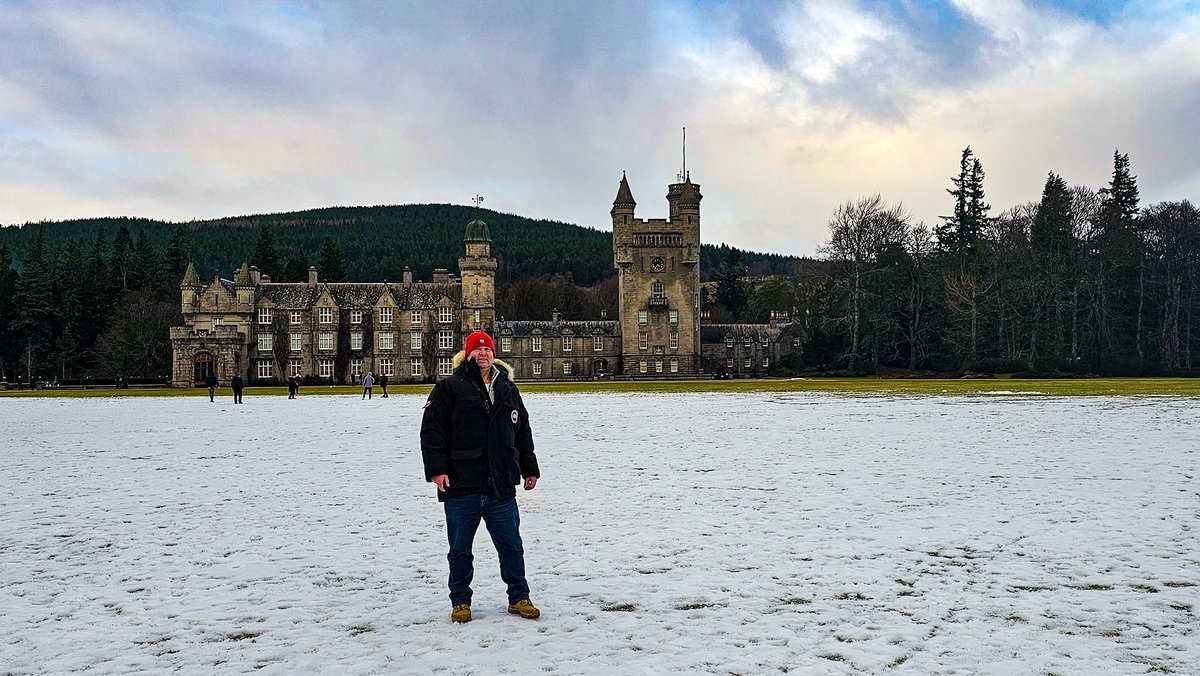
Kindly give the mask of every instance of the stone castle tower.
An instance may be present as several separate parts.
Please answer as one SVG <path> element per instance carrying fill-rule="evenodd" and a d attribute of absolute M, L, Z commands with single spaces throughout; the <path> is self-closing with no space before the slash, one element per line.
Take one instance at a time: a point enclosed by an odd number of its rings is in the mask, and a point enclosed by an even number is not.
<path fill-rule="evenodd" d="M 462 309 L 460 330 L 465 334 L 479 330 L 493 331 L 495 324 L 495 312 L 494 293 L 497 262 L 490 252 L 491 240 L 488 227 L 478 216 L 477 211 L 475 217 L 467 226 L 464 233 L 465 256 L 458 258 L 462 288 Z"/>
<path fill-rule="evenodd" d="M 621 334 L 622 338 L 622 371 L 623 375 L 655 377 L 664 374 L 692 374 L 700 371 L 699 307 L 700 303 L 700 187 L 685 174 L 683 182 L 668 186 L 669 218 L 637 220 L 634 215 L 636 204 L 624 173 L 611 212 L 613 223 L 614 264 L 618 271 Z"/>

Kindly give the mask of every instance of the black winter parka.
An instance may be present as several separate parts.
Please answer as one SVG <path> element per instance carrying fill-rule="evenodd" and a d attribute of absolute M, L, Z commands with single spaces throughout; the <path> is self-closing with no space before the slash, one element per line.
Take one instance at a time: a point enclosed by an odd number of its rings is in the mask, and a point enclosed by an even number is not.
<path fill-rule="evenodd" d="M 515 497 L 515 487 L 525 477 L 540 477 L 528 416 L 517 387 L 510 377 L 508 366 L 498 361 L 494 363 L 496 371 L 493 381 L 494 403 L 490 402 L 478 366 L 473 360 L 463 359 L 452 374 L 435 385 L 425 405 L 421 430 L 421 445 L 426 481 L 439 474 L 449 475 L 449 486 L 446 492 L 437 491 L 439 500 L 471 494 L 493 494 L 499 497 Z"/>

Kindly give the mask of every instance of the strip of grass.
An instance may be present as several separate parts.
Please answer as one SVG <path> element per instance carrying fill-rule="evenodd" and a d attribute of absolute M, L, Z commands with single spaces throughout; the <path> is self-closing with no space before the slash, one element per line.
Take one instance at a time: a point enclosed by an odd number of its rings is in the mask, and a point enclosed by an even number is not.
<path fill-rule="evenodd" d="M 566 393 L 623 392 L 627 393 L 742 392 L 820 392 L 840 394 L 919 395 L 979 395 L 1001 393 L 1058 396 L 1164 395 L 1200 397 L 1200 378 L 1099 378 L 1077 379 L 899 379 L 877 378 L 812 378 L 803 380 L 659 381 L 604 381 L 561 383 L 520 383 L 524 392 Z M 205 388 L 161 389 L 125 389 L 10 391 L 0 393 L 0 397 L 66 397 L 73 398 L 143 396 L 207 396 Z M 301 389 L 300 396 L 329 395 L 361 395 L 361 388 L 354 386 L 309 386 Z M 246 397 L 287 396 L 285 387 L 252 387 L 245 390 Z M 429 384 L 389 386 L 391 394 L 427 394 L 431 388 Z M 232 398 L 229 388 L 220 388 L 217 397 Z M 377 388 L 374 396 L 381 396 Z"/>

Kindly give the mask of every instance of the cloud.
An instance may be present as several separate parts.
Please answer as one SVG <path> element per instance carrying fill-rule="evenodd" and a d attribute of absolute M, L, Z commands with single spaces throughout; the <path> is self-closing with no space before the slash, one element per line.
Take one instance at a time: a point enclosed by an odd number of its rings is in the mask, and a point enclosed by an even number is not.
<path fill-rule="evenodd" d="M 347 204 L 465 201 L 479 191 L 499 210 L 605 228 L 621 170 L 627 170 L 643 217 L 666 215 L 665 188 L 680 168 L 679 128 L 688 127 L 688 168 L 704 188 L 704 238 L 745 248 L 811 254 L 824 239 L 827 219 L 840 202 L 878 191 L 930 224 L 950 208 L 945 192 L 963 146 L 971 145 L 985 165 L 989 198 L 997 210 L 1038 198 L 1047 170 L 1099 188 L 1107 179 L 1114 146 L 1130 154 L 1146 201 L 1195 197 L 1200 179 L 1188 149 L 1200 90 L 1200 9 L 1188 3 L 1133 3 L 1086 15 L 1045 2 L 862 2 L 544 3 L 520 2 L 97 4 L 11 4 L 0 6 L 0 162 L 0 223 L 111 214 L 186 219 Z"/>

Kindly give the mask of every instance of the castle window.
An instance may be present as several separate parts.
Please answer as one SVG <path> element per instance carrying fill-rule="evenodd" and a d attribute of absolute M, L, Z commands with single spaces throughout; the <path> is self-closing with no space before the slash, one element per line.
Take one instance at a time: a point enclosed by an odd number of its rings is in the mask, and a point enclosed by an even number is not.
<path fill-rule="evenodd" d="M 750 369 L 751 367 L 752 362 L 750 357 L 746 357 L 745 359 L 744 357 L 744 363 L 743 365 L 745 369 Z"/>
<path fill-rule="evenodd" d="M 223 317 L 217 316 L 212 318 L 211 325 L 214 330 L 219 326 L 223 325 Z"/>
<path fill-rule="evenodd" d="M 727 358 L 726 363 L 726 368 L 730 370 L 734 369 L 734 359 L 732 358 Z"/>
<path fill-rule="evenodd" d="M 410 361 L 410 376 L 415 377 L 420 377 L 423 375 L 422 360 L 418 358 L 412 358 Z"/>
<path fill-rule="evenodd" d="M 542 363 L 539 359 L 532 362 L 532 369 L 533 375 L 538 376 L 542 375 Z"/>
<path fill-rule="evenodd" d="M 648 372 L 648 364 L 647 360 L 640 360 L 639 365 L 639 369 L 640 373 L 644 374 Z"/>
<path fill-rule="evenodd" d="M 648 349 L 648 337 L 647 332 L 643 331 L 639 332 L 638 339 L 638 350 L 644 350 Z"/>
<path fill-rule="evenodd" d="M 385 324 L 389 325 L 392 323 L 393 315 L 393 309 L 389 307 L 381 307 L 379 310 L 379 318 L 380 324 Z"/>
<path fill-rule="evenodd" d="M 604 347 L 604 337 L 598 335 L 593 338 L 594 343 L 593 348 L 594 352 L 599 352 L 603 351 Z"/>
<path fill-rule="evenodd" d="M 731 348 L 734 343 L 734 339 L 732 335 L 728 334 L 725 337 L 725 344 L 727 348 Z"/>
<path fill-rule="evenodd" d="M 289 362 L 289 376 L 302 376 L 303 363 L 303 359 L 291 359 Z"/>
<path fill-rule="evenodd" d="M 390 332 L 382 332 L 378 334 L 378 349 L 381 351 L 390 351 L 394 349 L 394 333 Z"/>
<path fill-rule="evenodd" d="M 321 358 L 318 363 L 318 375 L 323 378 L 332 378 L 334 373 L 334 360 L 331 358 Z"/>
<path fill-rule="evenodd" d="M 671 331 L 669 334 L 669 349 L 678 349 L 679 337 L 678 331 Z"/>
<path fill-rule="evenodd" d="M 679 362 L 678 358 L 670 358 L 670 373 L 679 373 Z"/>
<path fill-rule="evenodd" d="M 504 352 L 510 352 L 512 348 L 512 336 L 501 336 L 501 350 Z"/>
<path fill-rule="evenodd" d="M 352 358 L 350 361 L 351 374 L 353 378 L 358 378 L 362 376 L 363 358 Z"/>
<path fill-rule="evenodd" d="M 331 332 L 323 332 L 319 334 L 318 349 L 324 351 L 334 350 L 334 334 Z"/>
<path fill-rule="evenodd" d="M 665 293 L 665 288 L 663 283 L 659 281 L 655 281 L 652 285 L 652 296 L 659 298 L 663 297 Z"/>
<path fill-rule="evenodd" d="M 290 351 L 295 352 L 301 351 L 302 347 L 302 334 L 298 333 L 289 333 Z"/>
<path fill-rule="evenodd" d="M 410 350 L 420 350 L 422 347 L 422 335 L 419 331 L 414 331 L 410 333 Z"/>
<path fill-rule="evenodd" d="M 363 331 L 353 331 L 350 335 L 350 350 L 361 350 L 363 345 Z"/>
<path fill-rule="evenodd" d="M 273 337 L 270 333 L 259 334 L 258 341 L 258 350 L 264 352 L 269 352 L 273 350 Z"/>
<path fill-rule="evenodd" d="M 269 379 L 273 377 L 273 361 L 268 359 L 260 359 L 257 363 L 257 377 L 260 379 Z"/>
<path fill-rule="evenodd" d="M 794 337 L 792 343 L 793 347 L 797 348 L 801 346 L 801 338 L 799 337 Z"/>
<path fill-rule="evenodd" d="M 638 310 L 638 322 L 640 325 L 644 325 L 648 323 L 648 310 Z"/>
<path fill-rule="evenodd" d="M 258 308 L 258 325 L 268 325 L 272 323 L 272 308 Z"/>
<path fill-rule="evenodd" d="M 419 326 L 422 322 L 422 316 L 420 310 L 412 310 L 410 320 L 412 325 Z"/>
<path fill-rule="evenodd" d="M 453 332 L 444 330 L 438 332 L 438 345 L 439 349 L 451 349 L 454 347 Z"/>
<path fill-rule="evenodd" d="M 770 362 L 769 357 L 763 357 L 762 360 L 762 368 L 765 369 L 769 368 Z"/>
<path fill-rule="evenodd" d="M 438 313 L 439 323 L 451 323 L 453 318 L 453 310 L 449 307 L 439 307 Z"/>
<path fill-rule="evenodd" d="M 351 310 L 349 313 L 349 320 L 352 325 L 357 325 L 362 323 L 362 316 L 363 314 L 361 310 Z"/>
<path fill-rule="evenodd" d="M 481 310 L 474 310 L 474 325 L 477 329 L 481 322 Z"/>
<path fill-rule="evenodd" d="M 655 373 L 662 373 L 664 369 L 664 363 L 662 359 L 655 359 Z"/>
<path fill-rule="evenodd" d="M 767 346 L 769 343 L 769 335 L 767 334 L 762 334 L 761 338 L 761 342 L 763 346 Z"/>
<path fill-rule="evenodd" d="M 450 376 L 453 372 L 453 359 L 450 357 L 439 357 L 438 364 L 438 372 L 439 376 Z"/>
<path fill-rule="evenodd" d="M 333 308 L 329 307 L 319 307 L 318 312 L 319 324 L 333 324 Z"/>
<path fill-rule="evenodd" d="M 538 335 L 531 336 L 532 342 L 532 352 L 542 352 L 542 336 Z"/>
<path fill-rule="evenodd" d="M 572 336 L 564 336 L 562 339 L 562 352 L 573 352 L 573 344 L 574 340 Z"/>
<path fill-rule="evenodd" d="M 752 338 L 749 334 L 745 335 L 743 341 L 745 345 L 750 345 L 752 342 Z"/>
<path fill-rule="evenodd" d="M 568 361 L 562 364 L 562 370 L 564 375 L 569 375 L 572 373 L 572 369 L 573 363 Z"/>
<path fill-rule="evenodd" d="M 290 323 L 294 325 L 302 324 L 302 312 L 300 311 L 294 310 L 290 312 Z"/>
<path fill-rule="evenodd" d="M 679 324 L 678 310 L 672 309 L 668 311 L 669 315 L 669 324 Z"/>
<path fill-rule="evenodd" d="M 395 377 L 394 368 L 394 361 L 390 358 L 379 359 L 379 370 L 380 374 L 389 377 Z"/>

